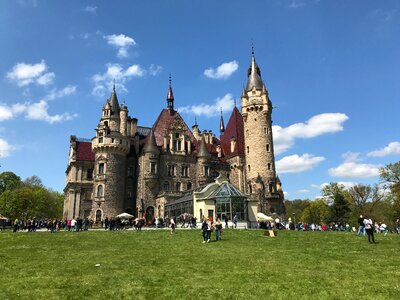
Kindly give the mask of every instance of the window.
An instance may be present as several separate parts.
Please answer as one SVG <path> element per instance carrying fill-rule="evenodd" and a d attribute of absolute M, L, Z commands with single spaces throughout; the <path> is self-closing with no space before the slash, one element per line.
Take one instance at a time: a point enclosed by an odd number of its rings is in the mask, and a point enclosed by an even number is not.
<path fill-rule="evenodd" d="M 208 166 L 204 166 L 204 176 L 209 176 L 209 167 Z"/>
<path fill-rule="evenodd" d="M 154 162 L 150 162 L 150 173 L 152 174 L 156 174 L 157 172 L 157 164 Z"/>
<path fill-rule="evenodd" d="M 104 163 L 100 163 L 98 167 L 98 174 L 104 174 Z"/>
<path fill-rule="evenodd" d="M 169 182 L 165 181 L 163 184 L 163 190 L 165 191 L 169 191 Z"/>
<path fill-rule="evenodd" d="M 176 182 L 175 186 L 175 190 L 178 191 L 182 190 L 181 189 L 181 183 L 180 182 Z"/>
<path fill-rule="evenodd" d="M 252 171 L 251 170 L 251 168 L 249 164 L 248 166 L 248 172 Z"/>
<path fill-rule="evenodd" d="M 268 170 L 271 170 L 271 164 L 269 162 L 267 165 Z"/>
<path fill-rule="evenodd" d="M 269 152 L 270 152 L 270 146 L 268 143 L 266 146 L 266 151 Z"/>
<path fill-rule="evenodd" d="M 105 127 L 108 127 L 108 121 L 105 121 L 104 124 Z M 108 115 L 108 112 L 107 113 Z"/>
<path fill-rule="evenodd" d="M 93 179 L 93 169 L 87 169 L 86 176 L 86 178 L 90 180 L 91 179 Z"/>
<path fill-rule="evenodd" d="M 249 152 L 249 146 L 247 146 L 247 155 Z"/>
<path fill-rule="evenodd" d="M 133 167 L 129 167 L 128 170 L 128 176 L 131 177 L 133 176 L 133 169 L 134 171 Z"/>
<path fill-rule="evenodd" d="M 111 141 L 111 143 L 114 143 L 114 138 L 112 138 Z"/>
<path fill-rule="evenodd" d="M 167 170 L 168 176 L 175 176 L 175 166 L 173 165 L 168 165 Z"/>
<path fill-rule="evenodd" d="M 189 175 L 189 167 L 187 166 L 182 166 L 181 171 L 181 176 L 184 177 L 188 177 Z"/>
<path fill-rule="evenodd" d="M 252 191 L 252 186 L 250 183 L 248 187 L 249 188 L 249 192 L 251 195 Z"/>
<path fill-rule="evenodd" d="M 104 192 L 103 187 L 103 185 L 99 185 L 97 188 L 97 197 L 102 197 Z"/>
<path fill-rule="evenodd" d="M 270 181 L 269 183 L 269 192 L 272 192 L 273 190 L 273 185 Z"/>
<path fill-rule="evenodd" d="M 192 188 L 192 184 L 193 183 L 189 182 L 187 184 L 187 190 L 191 190 Z"/>
<path fill-rule="evenodd" d="M 100 142 L 98 143 L 103 143 L 103 137 L 99 137 L 98 141 Z"/>

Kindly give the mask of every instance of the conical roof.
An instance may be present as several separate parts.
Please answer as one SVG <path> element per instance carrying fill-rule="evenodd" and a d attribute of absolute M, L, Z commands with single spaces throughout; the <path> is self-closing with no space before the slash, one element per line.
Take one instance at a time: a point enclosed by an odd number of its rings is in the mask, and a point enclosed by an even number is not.
<path fill-rule="evenodd" d="M 225 131 L 225 127 L 223 118 L 222 113 L 222 109 L 221 109 L 220 124 L 220 130 L 221 134 Z"/>
<path fill-rule="evenodd" d="M 159 150 L 156 144 L 155 136 L 153 130 L 154 129 L 151 129 L 147 138 L 147 141 L 143 149 L 144 153 L 159 153 Z"/>
<path fill-rule="evenodd" d="M 202 135 L 202 137 L 199 150 L 197 156 L 198 157 L 210 157 L 210 153 L 208 152 L 205 139 L 204 135 Z"/>
<path fill-rule="evenodd" d="M 108 101 L 111 107 L 111 115 L 119 115 L 119 105 L 115 89 L 115 84 L 114 84 L 112 93 Z"/>
<path fill-rule="evenodd" d="M 254 86 L 257 90 L 263 89 L 263 81 L 262 81 L 260 69 L 257 64 L 255 60 L 254 53 L 254 49 L 252 52 L 252 58 L 248 71 L 248 78 L 246 90 L 248 91 L 253 89 Z"/>

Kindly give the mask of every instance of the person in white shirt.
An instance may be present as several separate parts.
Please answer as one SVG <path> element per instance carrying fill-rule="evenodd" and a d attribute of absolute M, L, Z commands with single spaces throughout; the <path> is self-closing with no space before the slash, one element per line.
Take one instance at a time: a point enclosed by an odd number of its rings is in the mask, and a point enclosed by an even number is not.
<path fill-rule="evenodd" d="M 367 216 L 366 215 L 364 221 L 366 231 L 368 236 L 368 239 L 369 243 L 375 243 L 374 236 L 374 225 L 372 220 Z"/>

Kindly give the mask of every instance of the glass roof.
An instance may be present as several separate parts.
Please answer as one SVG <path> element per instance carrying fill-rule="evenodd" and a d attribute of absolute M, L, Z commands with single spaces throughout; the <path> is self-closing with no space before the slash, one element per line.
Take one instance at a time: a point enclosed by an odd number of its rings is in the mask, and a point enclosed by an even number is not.
<path fill-rule="evenodd" d="M 227 182 L 224 182 L 221 186 L 212 193 L 208 198 L 212 198 L 227 197 L 247 197 L 236 188 L 234 186 Z"/>

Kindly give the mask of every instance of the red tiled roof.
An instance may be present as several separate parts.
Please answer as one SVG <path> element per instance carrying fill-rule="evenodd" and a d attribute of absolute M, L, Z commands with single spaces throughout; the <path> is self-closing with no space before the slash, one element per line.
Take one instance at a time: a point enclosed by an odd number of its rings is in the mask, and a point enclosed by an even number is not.
<path fill-rule="evenodd" d="M 92 144 L 91 142 L 87 142 L 77 141 L 76 144 L 76 160 L 79 161 L 93 161 L 95 160 L 95 156 L 92 150 Z"/>
<path fill-rule="evenodd" d="M 244 145 L 244 125 L 243 118 L 236 106 L 232 113 L 227 125 L 224 133 L 221 139 L 221 144 L 225 155 L 228 156 L 243 155 L 245 151 L 244 150 L 245 146 Z M 232 137 L 236 139 L 236 146 L 233 152 L 231 152 L 231 146 L 230 146 Z"/>
<path fill-rule="evenodd" d="M 192 133 L 180 115 L 177 111 L 172 111 L 168 109 L 163 109 L 160 114 L 156 121 L 152 127 L 156 141 L 157 146 L 162 146 L 164 142 L 164 136 L 168 133 L 171 126 L 175 122 L 179 122 L 183 127 L 185 135 L 189 136 L 193 144 L 196 141 Z"/>

